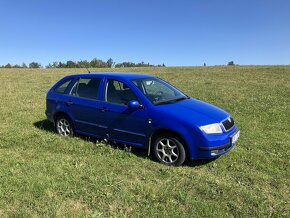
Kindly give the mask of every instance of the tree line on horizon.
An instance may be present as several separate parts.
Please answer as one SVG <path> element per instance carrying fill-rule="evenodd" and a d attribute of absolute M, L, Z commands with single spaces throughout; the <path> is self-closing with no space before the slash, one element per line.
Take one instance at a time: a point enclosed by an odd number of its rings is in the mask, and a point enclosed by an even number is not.
<path fill-rule="evenodd" d="M 46 66 L 44 67 L 38 62 L 32 62 L 27 65 L 26 63 L 22 63 L 20 66 L 19 64 L 13 65 L 9 63 L 5 65 L 0 66 L 0 68 L 112 68 L 133 67 L 165 67 L 165 65 L 164 64 L 160 65 L 162 64 L 155 65 L 143 62 L 138 63 L 128 62 L 115 63 L 112 58 L 110 58 L 106 61 L 104 61 L 100 59 L 95 58 L 90 61 L 86 60 L 74 61 L 70 60 L 65 62 L 57 61 L 50 63 Z"/>

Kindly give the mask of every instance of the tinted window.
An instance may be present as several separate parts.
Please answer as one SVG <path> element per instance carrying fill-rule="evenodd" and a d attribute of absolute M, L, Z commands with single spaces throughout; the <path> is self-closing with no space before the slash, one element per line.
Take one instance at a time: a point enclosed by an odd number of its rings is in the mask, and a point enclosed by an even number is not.
<path fill-rule="evenodd" d="M 86 98 L 93 99 L 97 99 L 98 90 L 100 85 L 101 79 L 99 78 L 80 78 L 80 79 L 76 81 L 69 93 L 71 95 Z"/>
<path fill-rule="evenodd" d="M 127 105 L 129 101 L 134 100 L 138 100 L 138 99 L 134 93 L 127 85 L 122 82 L 114 80 L 108 80 L 106 86 L 105 99 L 106 101 L 111 103 Z"/>
<path fill-rule="evenodd" d="M 66 90 L 68 86 L 72 80 L 72 79 L 68 80 L 67 80 L 62 83 L 58 86 L 56 87 L 54 91 L 57 93 L 61 93 L 61 94 L 65 93 Z"/>

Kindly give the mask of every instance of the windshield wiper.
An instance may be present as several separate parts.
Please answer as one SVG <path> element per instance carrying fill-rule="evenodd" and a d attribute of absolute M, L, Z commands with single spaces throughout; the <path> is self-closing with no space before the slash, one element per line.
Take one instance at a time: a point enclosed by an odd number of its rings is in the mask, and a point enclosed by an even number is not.
<path fill-rule="evenodd" d="M 180 98 L 168 100 L 157 102 L 154 104 L 156 105 L 169 104 L 184 100 L 189 99 L 189 97 L 187 96 L 185 96 Z"/>
<path fill-rule="evenodd" d="M 185 96 L 177 99 L 175 99 L 175 102 L 184 100 L 189 99 L 191 98 L 189 96 Z"/>

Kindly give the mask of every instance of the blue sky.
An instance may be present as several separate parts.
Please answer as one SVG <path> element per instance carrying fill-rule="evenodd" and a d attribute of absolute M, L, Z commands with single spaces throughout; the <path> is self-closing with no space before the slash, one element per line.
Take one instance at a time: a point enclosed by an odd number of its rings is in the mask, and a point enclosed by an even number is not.
<path fill-rule="evenodd" d="M 284 0 L 130 0 L 84 0 L 80 1 L 66 0 L 1 0 L 0 5 L 0 65 L 8 63 L 16 64 L 27 63 L 37 61 L 45 65 L 50 62 L 99 58 L 105 60 L 111 57 L 116 62 L 130 61 L 135 62 L 145 61 L 154 64 L 164 63 L 168 66 L 188 66 L 201 65 L 205 62 L 209 65 L 220 65 L 232 60 L 239 64 L 290 64 L 290 0 Z"/>

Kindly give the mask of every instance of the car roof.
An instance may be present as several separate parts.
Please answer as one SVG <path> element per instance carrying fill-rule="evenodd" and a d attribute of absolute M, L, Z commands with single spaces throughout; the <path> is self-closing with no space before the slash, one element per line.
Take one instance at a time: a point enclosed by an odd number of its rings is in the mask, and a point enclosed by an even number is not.
<path fill-rule="evenodd" d="M 71 75 L 67 77 L 105 77 L 119 79 L 123 79 L 127 80 L 136 79 L 152 77 L 154 76 L 146 74 L 140 73 L 122 72 L 90 72 L 92 73 L 77 74 Z"/>

